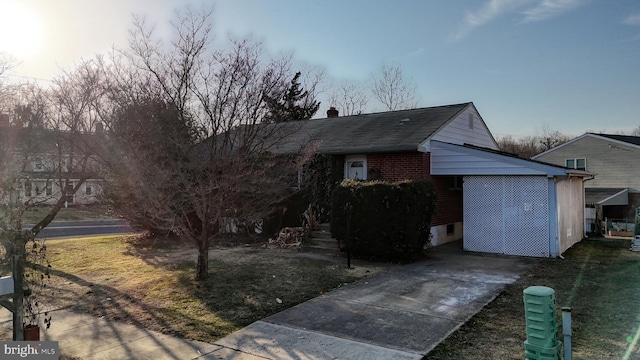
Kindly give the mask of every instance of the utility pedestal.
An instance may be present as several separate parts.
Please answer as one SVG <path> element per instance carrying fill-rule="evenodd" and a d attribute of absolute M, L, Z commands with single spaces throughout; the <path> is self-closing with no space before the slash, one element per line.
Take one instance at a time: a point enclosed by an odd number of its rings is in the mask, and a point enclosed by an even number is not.
<path fill-rule="evenodd" d="M 560 359 L 561 342 L 557 340 L 557 327 L 555 317 L 556 310 L 555 293 L 553 289 L 542 286 L 533 286 L 527 288 L 523 292 L 525 311 L 527 340 L 524 342 L 525 356 L 526 360 L 551 359 Z"/>

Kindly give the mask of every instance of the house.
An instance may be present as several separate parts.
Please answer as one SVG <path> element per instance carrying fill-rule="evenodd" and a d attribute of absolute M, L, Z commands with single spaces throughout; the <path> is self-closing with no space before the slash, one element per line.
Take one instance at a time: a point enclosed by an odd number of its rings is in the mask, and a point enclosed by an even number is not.
<path fill-rule="evenodd" d="M 585 183 L 585 200 L 587 208 L 587 213 L 591 213 L 591 219 L 587 219 L 588 231 L 594 231 L 601 226 L 601 230 L 610 230 L 600 224 L 606 219 L 626 219 L 633 224 L 637 208 L 640 207 L 640 173 L 635 165 L 635 160 L 640 158 L 640 137 L 634 136 L 590 133 L 586 133 L 578 137 L 535 156 L 531 158 L 580 170 L 585 170 L 595 174 L 595 178 Z"/>
<path fill-rule="evenodd" d="M 82 148 L 82 141 L 70 142 L 68 134 L 48 129 L 17 126 L 11 125 L 4 121 L 0 126 L 0 162 L 4 168 L 3 177 L 9 175 L 17 177 L 19 186 L 10 192 L 6 192 L 1 200 L 7 202 L 30 202 L 37 205 L 46 205 L 55 204 L 62 196 L 66 197 L 67 205 L 86 205 L 98 202 L 102 180 L 98 178 L 94 172 L 95 168 L 87 154 Z M 76 134 L 75 137 L 86 136 L 86 134 Z M 80 185 L 77 191 L 71 191 Z"/>
<path fill-rule="evenodd" d="M 373 178 L 394 181 L 409 179 L 428 179 L 432 181 L 438 196 L 436 213 L 432 220 L 432 245 L 438 245 L 462 239 L 465 250 L 528 256 L 556 257 L 584 236 L 582 222 L 584 208 L 583 179 L 590 176 L 589 172 L 519 158 L 499 151 L 495 140 L 473 103 L 451 105 L 339 117 L 333 108 L 327 112 L 328 117 L 279 125 L 296 128 L 278 144 L 277 152 L 288 153 L 295 151 L 306 143 L 315 143 L 319 153 L 339 156 L 344 159 L 344 177 L 366 180 Z"/>

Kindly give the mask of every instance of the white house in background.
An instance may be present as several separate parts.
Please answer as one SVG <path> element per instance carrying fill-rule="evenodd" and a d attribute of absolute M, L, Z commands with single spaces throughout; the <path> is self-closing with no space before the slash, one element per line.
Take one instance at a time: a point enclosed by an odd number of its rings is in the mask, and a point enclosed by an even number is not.
<path fill-rule="evenodd" d="M 60 197 L 66 197 L 67 205 L 85 205 L 99 202 L 102 180 L 95 175 L 91 159 L 86 158 L 85 154 L 75 153 L 67 149 L 75 148 L 77 152 L 80 146 L 76 144 L 72 147 L 66 146 L 64 137 L 53 131 L 44 129 L 35 129 L 10 125 L 0 125 L 0 152 L 3 164 L 8 164 L 7 170 L 18 177 L 20 185 L 12 191 L 6 193 L 4 201 L 23 202 L 30 200 L 36 204 L 48 205 L 56 203 Z M 70 191 L 79 184 L 79 188 L 74 194 Z"/>

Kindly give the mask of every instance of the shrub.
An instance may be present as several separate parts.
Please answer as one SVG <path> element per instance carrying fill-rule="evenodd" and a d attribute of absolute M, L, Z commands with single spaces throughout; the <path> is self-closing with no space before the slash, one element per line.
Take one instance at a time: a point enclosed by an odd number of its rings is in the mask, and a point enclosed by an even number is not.
<path fill-rule="evenodd" d="M 430 232 L 430 222 L 436 206 L 436 194 L 431 182 L 423 180 L 410 180 L 392 183 L 379 181 L 363 182 L 352 180 L 345 180 L 334 190 L 331 213 L 331 233 L 340 242 L 341 246 L 355 256 L 372 256 L 383 259 L 398 260 L 410 260 L 418 257 L 429 240 Z"/>
<path fill-rule="evenodd" d="M 330 211 L 333 191 L 343 179 L 344 173 L 344 157 L 339 155 L 316 154 L 305 169 L 303 188 L 309 193 L 311 204 L 320 222 L 328 222 L 330 219 Z"/>

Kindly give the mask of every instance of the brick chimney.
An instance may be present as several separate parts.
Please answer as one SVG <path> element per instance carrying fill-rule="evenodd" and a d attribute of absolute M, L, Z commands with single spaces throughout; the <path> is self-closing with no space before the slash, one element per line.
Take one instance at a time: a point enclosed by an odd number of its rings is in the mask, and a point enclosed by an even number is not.
<path fill-rule="evenodd" d="M 334 118 L 339 116 L 339 112 L 336 108 L 332 106 L 328 111 L 327 109 L 327 118 Z"/>

